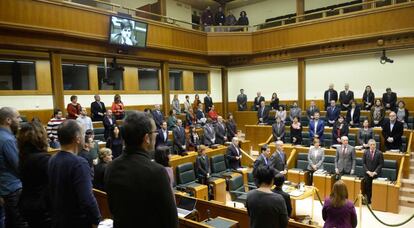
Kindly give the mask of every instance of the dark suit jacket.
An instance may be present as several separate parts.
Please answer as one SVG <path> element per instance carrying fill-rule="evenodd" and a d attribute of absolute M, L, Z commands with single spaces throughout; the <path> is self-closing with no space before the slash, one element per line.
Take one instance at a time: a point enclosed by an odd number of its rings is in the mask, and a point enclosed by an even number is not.
<path fill-rule="evenodd" d="M 165 139 L 162 129 L 158 129 L 158 133 L 156 137 L 155 149 L 156 148 L 159 146 L 168 146 L 168 130 L 166 130 L 167 132 L 167 136 Z"/>
<path fill-rule="evenodd" d="M 350 127 L 358 127 L 360 124 L 360 107 L 358 106 L 356 106 L 352 117 L 351 116 L 351 109 L 350 109 L 347 111 L 346 120 L 350 125 L 350 123 L 352 120 L 354 124 Z"/>
<path fill-rule="evenodd" d="M 396 108 L 397 96 L 395 92 L 391 92 L 390 96 L 387 95 L 387 93 L 384 93 L 382 97 L 382 102 L 385 108 L 387 109 L 389 109 L 394 110 L 395 106 Z M 390 108 L 387 108 L 386 105 L 386 104 L 390 104 Z"/>
<path fill-rule="evenodd" d="M 241 159 L 237 160 L 236 157 L 241 155 L 241 151 L 240 148 L 235 149 L 237 148 L 233 145 L 235 144 L 231 144 L 227 149 L 226 157 L 228 161 L 229 167 L 236 170 L 237 169 L 241 167 Z"/>
<path fill-rule="evenodd" d="M 340 126 L 339 122 L 336 122 L 333 127 L 332 132 L 332 140 L 333 144 L 337 144 L 338 143 L 336 139 L 339 138 L 341 138 L 343 136 L 348 136 L 349 131 L 349 127 L 347 123 L 344 121 L 341 129 L 339 129 Z M 338 131 L 339 130 L 339 133 Z"/>
<path fill-rule="evenodd" d="M 279 127 L 277 122 L 272 125 L 272 132 L 273 138 L 276 142 L 278 136 L 279 137 L 280 137 L 283 142 L 285 138 L 285 124 L 282 122 L 281 121 L 280 125 Z"/>
<path fill-rule="evenodd" d="M 102 121 L 104 117 L 105 116 L 102 116 L 98 115 L 98 112 L 105 114 L 106 112 L 106 108 L 104 103 L 102 102 L 100 102 L 102 109 L 99 105 L 97 101 L 95 101 L 91 103 L 91 115 L 92 121 Z"/>
<path fill-rule="evenodd" d="M 354 95 L 353 91 L 349 90 L 348 89 L 348 94 L 345 93 L 345 91 L 341 91 L 340 93 L 339 100 L 341 104 L 341 106 L 344 104 L 350 104 L 350 101 L 354 99 Z"/>
<path fill-rule="evenodd" d="M 157 129 L 160 129 L 163 121 L 164 120 L 163 113 L 161 111 L 153 110 L 152 113 L 153 118 L 157 127 Z"/>
<path fill-rule="evenodd" d="M 198 176 L 206 177 L 208 173 L 211 173 L 209 159 L 207 155 L 205 156 L 198 156 L 196 160 L 196 172 Z"/>
<path fill-rule="evenodd" d="M 261 101 L 265 101 L 264 97 L 262 96 L 261 95 L 258 99 L 257 95 L 254 100 L 254 110 L 257 111 L 260 107 Z"/>
<path fill-rule="evenodd" d="M 375 150 L 374 157 L 375 158 L 371 159 L 371 153 L 369 149 L 368 149 L 364 151 L 363 160 L 364 173 L 366 174 L 367 171 L 376 172 L 378 177 L 381 173 L 381 171 L 383 166 L 384 160 L 382 152 L 377 149 Z"/>
<path fill-rule="evenodd" d="M 236 136 L 237 132 L 237 127 L 235 121 L 227 121 L 226 123 L 227 133 L 227 137 L 229 141 L 234 137 Z"/>
<path fill-rule="evenodd" d="M 113 216 L 114 223 L 114 227 L 137 227 L 137 217 L 146 219 L 140 219 L 139 224 L 140 227 L 158 227 L 173 228 L 178 227 L 177 211 L 175 202 L 168 175 L 164 167 L 152 161 L 148 152 L 126 148 L 123 154 L 109 164 L 105 174 L 105 186 L 108 197 L 109 207 Z"/>
<path fill-rule="evenodd" d="M 205 111 L 207 114 L 209 110 L 210 111 L 211 106 L 212 108 L 213 102 L 211 97 L 209 97 L 205 96 L 204 99 L 204 105 Z"/>
<path fill-rule="evenodd" d="M 262 114 L 262 108 L 260 108 L 257 110 L 258 122 L 260 123 L 264 123 L 266 124 L 268 123 L 269 115 L 269 109 L 266 107 L 265 106 Z M 263 118 L 263 120 L 264 121 L 260 122 L 259 118 Z"/>
<path fill-rule="evenodd" d="M 382 125 L 382 134 L 384 138 L 385 145 L 387 150 L 394 149 L 401 149 L 402 144 L 402 140 L 401 138 L 403 134 L 403 126 L 402 122 L 396 121 L 391 132 L 390 127 L 390 121 L 387 119 Z M 389 137 L 393 137 L 394 141 L 391 143 L 387 141 L 388 136 Z"/>
<path fill-rule="evenodd" d="M 204 145 L 209 146 L 213 144 L 215 144 L 216 143 L 212 141 L 214 137 L 215 139 L 215 133 L 214 126 L 211 124 L 206 124 L 204 127 Z"/>
<path fill-rule="evenodd" d="M 104 136 L 105 140 L 109 137 L 111 136 L 111 132 L 113 131 L 115 124 L 116 126 L 116 121 L 114 116 L 111 117 L 113 118 L 109 118 L 108 116 L 105 116 L 103 120 L 104 130 Z M 111 124 L 110 119 L 112 119 L 112 123 Z"/>
<path fill-rule="evenodd" d="M 315 106 L 312 111 L 310 106 L 306 111 L 308 118 L 309 119 L 311 119 L 311 116 L 312 118 L 315 112 L 319 112 L 320 111 L 318 107 Z"/>
<path fill-rule="evenodd" d="M 255 171 L 260 166 L 269 166 L 270 164 L 270 158 L 265 158 L 265 157 L 262 153 L 261 155 L 257 157 L 258 158 L 254 161 L 253 168 L 253 174 Z"/>
<path fill-rule="evenodd" d="M 200 120 L 202 118 L 206 118 L 206 117 L 203 111 L 202 111 L 198 109 L 197 108 L 196 115 L 197 120 Z"/>
<path fill-rule="evenodd" d="M 238 111 L 245 111 L 247 108 L 247 95 L 245 94 L 239 94 L 237 97 Z"/>
<path fill-rule="evenodd" d="M 185 129 L 182 127 L 180 127 L 176 126 L 173 130 L 174 146 L 174 150 L 177 154 L 181 155 L 181 153 L 186 151 L 186 149 L 183 149 L 182 146 L 186 146 L 186 142 Z"/>
<path fill-rule="evenodd" d="M 288 216 L 291 217 L 292 207 L 290 197 L 290 195 L 282 190 L 281 188 L 277 188 L 277 187 L 272 190 L 273 192 L 278 194 L 282 196 L 284 198 L 285 202 L 287 208 Z"/>
<path fill-rule="evenodd" d="M 362 109 L 366 110 L 370 110 L 371 108 L 374 104 L 375 98 L 375 94 L 372 92 L 371 91 L 368 95 L 365 91 L 363 94 L 363 105 Z M 367 99 L 369 104 L 370 102 L 370 105 L 367 104 Z"/>
<path fill-rule="evenodd" d="M 333 106 L 329 106 L 327 110 L 326 115 L 327 120 L 332 120 L 336 121 L 338 118 L 340 114 L 340 110 L 341 111 L 339 107 L 335 106 L 334 110 L 332 107 Z"/>
<path fill-rule="evenodd" d="M 315 129 L 316 126 L 316 132 L 316 133 L 319 137 L 320 140 L 323 140 L 324 128 L 324 121 L 320 119 L 318 121 L 317 127 L 315 124 L 315 120 L 310 121 L 309 126 L 309 131 L 310 137 L 312 140 L 315 136 Z"/>
<path fill-rule="evenodd" d="M 219 144 L 224 144 L 225 142 L 224 137 L 227 137 L 226 128 L 225 124 L 223 123 L 221 124 L 217 123 L 214 128 L 215 128 L 216 143 Z"/>
<path fill-rule="evenodd" d="M 270 162 L 270 167 L 273 167 L 278 173 L 285 170 L 286 166 L 286 162 L 287 160 L 286 155 L 283 151 L 282 154 L 283 154 L 282 159 L 280 156 L 278 152 L 276 150 L 271 157 L 270 159 L 271 163 Z"/>
<path fill-rule="evenodd" d="M 331 100 L 335 100 L 336 103 L 338 100 L 338 94 L 336 90 L 329 90 L 329 89 L 324 92 L 324 97 L 325 109 L 330 103 L 330 101 Z M 328 97 L 328 93 L 331 92 L 331 94 L 330 99 L 329 101 L 328 99 Z"/>

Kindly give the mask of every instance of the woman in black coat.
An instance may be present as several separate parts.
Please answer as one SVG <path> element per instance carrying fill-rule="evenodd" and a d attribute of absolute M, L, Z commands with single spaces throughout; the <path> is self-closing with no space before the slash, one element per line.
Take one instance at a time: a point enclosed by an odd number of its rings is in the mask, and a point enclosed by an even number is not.
<path fill-rule="evenodd" d="M 370 111 L 373 105 L 374 105 L 375 95 L 372 90 L 371 86 L 367 85 L 363 94 L 363 99 L 362 97 L 363 102 L 363 106 L 362 109 L 365 110 Z"/>
<path fill-rule="evenodd" d="M 97 190 L 105 191 L 104 182 L 104 176 L 106 169 L 108 165 L 112 160 L 112 153 L 111 149 L 107 148 L 103 148 L 99 150 L 99 162 L 94 168 L 94 179 L 93 184 L 94 188 L 99 189 Z"/>
<path fill-rule="evenodd" d="M 349 103 L 351 103 L 351 108 L 347 110 L 346 120 L 349 125 L 349 127 L 351 127 L 355 128 L 360 126 L 360 107 L 356 104 L 355 100 L 353 100 Z"/>
<path fill-rule="evenodd" d="M 237 126 L 235 122 L 232 114 L 230 113 L 229 112 L 227 123 L 226 121 L 227 135 L 227 140 L 230 141 L 231 141 L 233 137 L 237 136 Z"/>
<path fill-rule="evenodd" d="M 114 126 L 114 128 L 110 136 L 107 140 L 106 147 L 111 149 L 112 150 L 112 154 L 114 159 L 121 155 L 122 154 L 123 146 L 123 142 L 121 134 L 118 126 Z"/>
<path fill-rule="evenodd" d="M 22 183 L 22 192 L 20 197 L 19 206 L 20 211 L 31 228 L 47 228 L 51 227 L 50 207 L 50 203 L 48 195 L 48 163 L 51 155 L 47 152 L 48 147 L 47 134 L 44 128 L 40 122 L 34 121 L 21 126 L 17 140 L 18 140 L 19 154 L 19 166 L 20 176 Z"/>

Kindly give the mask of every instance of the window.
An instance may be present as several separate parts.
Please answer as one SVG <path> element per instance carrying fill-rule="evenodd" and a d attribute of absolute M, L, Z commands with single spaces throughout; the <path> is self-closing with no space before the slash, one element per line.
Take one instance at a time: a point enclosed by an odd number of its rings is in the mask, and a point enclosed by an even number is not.
<path fill-rule="evenodd" d="M 89 90 L 89 82 L 88 69 L 88 65 L 76 64 L 62 64 L 63 82 L 64 90 Z"/>
<path fill-rule="evenodd" d="M 193 73 L 194 81 L 194 90 L 197 91 L 207 91 L 208 89 L 208 73 L 196 72 Z"/>
<path fill-rule="evenodd" d="M 124 86 L 123 79 L 123 72 L 124 72 L 123 68 L 117 69 L 107 68 L 107 75 L 105 75 L 105 73 L 104 66 L 101 65 L 97 67 L 98 73 L 98 82 L 99 90 L 123 90 Z"/>
<path fill-rule="evenodd" d="M 137 70 L 139 71 L 138 72 L 139 90 L 159 90 L 159 69 L 149 68 L 141 68 Z"/>
<path fill-rule="evenodd" d="M 35 62 L 30 61 L 26 61 L 0 60 L 0 90 L 36 90 L 37 88 L 36 83 Z"/>
<path fill-rule="evenodd" d="M 183 72 L 180 70 L 170 70 L 169 73 L 170 90 L 183 90 Z"/>

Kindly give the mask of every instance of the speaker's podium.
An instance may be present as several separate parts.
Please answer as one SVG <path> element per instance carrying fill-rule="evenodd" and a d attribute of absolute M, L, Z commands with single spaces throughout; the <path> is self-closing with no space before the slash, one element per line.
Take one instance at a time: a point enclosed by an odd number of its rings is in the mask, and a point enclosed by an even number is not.
<path fill-rule="evenodd" d="M 308 171 L 305 171 L 301 169 L 297 169 L 293 168 L 295 169 L 289 169 L 287 173 L 287 179 L 292 182 L 295 183 L 300 183 L 302 182 L 306 184 L 307 182 L 308 184 Z"/>
<path fill-rule="evenodd" d="M 389 181 L 374 179 L 372 183 L 372 194 L 371 203 L 372 209 L 380 211 L 387 211 L 387 205 L 388 185 Z"/>
<path fill-rule="evenodd" d="M 225 218 L 218 216 L 218 217 L 211 219 L 207 219 L 202 222 L 203 223 L 212 227 L 219 228 L 234 228 L 238 227 L 238 221 L 233 220 Z"/>

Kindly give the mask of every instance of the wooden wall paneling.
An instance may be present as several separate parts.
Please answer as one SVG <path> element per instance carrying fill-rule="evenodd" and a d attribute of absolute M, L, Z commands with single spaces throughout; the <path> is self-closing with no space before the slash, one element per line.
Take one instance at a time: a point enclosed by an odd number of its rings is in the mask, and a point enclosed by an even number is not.
<path fill-rule="evenodd" d="M 252 33 L 245 32 L 239 33 L 233 32 L 235 33 L 207 33 L 207 39 L 208 55 L 225 55 L 246 54 L 251 54 L 253 49 L 252 48 Z"/>
<path fill-rule="evenodd" d="M 97 65 L 95 64 L 89 64 L 88 67 L 89 67 L 88 69 L 89 75 L 88 73 L 89 79 L 89 89 L 91 93 L 95 93 L 95 94 L 99 93 L 98 74 Z"/>
<path fill-rule="evenodd" d="M 19 110 L 20 115 L 26 117 L 28 121 L 30 121 L 34 118 L 38 118 L 42 123 L 42 124 L 46 125 L 53 115 L 53 110 L 51 109 L 36 109 L 32 110 Z"/>
<path fill-rule="evenodd" d="M 124 67 L 125 71 L 124 70 L 123 76 L 124 90 L 127 91 L 137 91 L 138 89 L 138 69 L 135 67 Z"/>
<path fill-rule="evenodd" d="M 183 90 L 186 91 L 194 91 L 194 78 L 193 73 L 192 71 L 184 70 L 183 73 Z"/>
<path fill-rule="evenodd" d="M 161 65 L 161 70 L 162 78 L 161 82 L 162 100 L 162 108 L 164 112 L 164 113 L 168 113 L 170 109 L 170 94 L 169 75 L 169 63 L 167 62 L 162 62 Z"/>
<path fill-rule="evenodd" d="M 63 81 L 62 64 L 62 60 L 61 55 L 57 53 L 51 52 L 50 55 L 50 65 L 51 69 L 52 83 L 53 99 L 54 109 L 59 109 L 63 111 L 64 115 L 66 114 L 66 109 L 64 103 Z"/>
<path fill-rule="evenodd" d="M 299 16 L 304 14 L 305 12 L 305 0 L 296 0 L 296 15 Z M 300 22 L 304 20 L 304 17 L 299 17 L 295 19 L 297 20 L 295 21 Z"/>
<path fill-rule="evenodd" d="M 37 60 L 35 64 L 36 64 L 36 73 L 37 89 L 38 93 L 43 94 L 52 94 L 51 69 L 50 62 L 45 60 Z"/>

